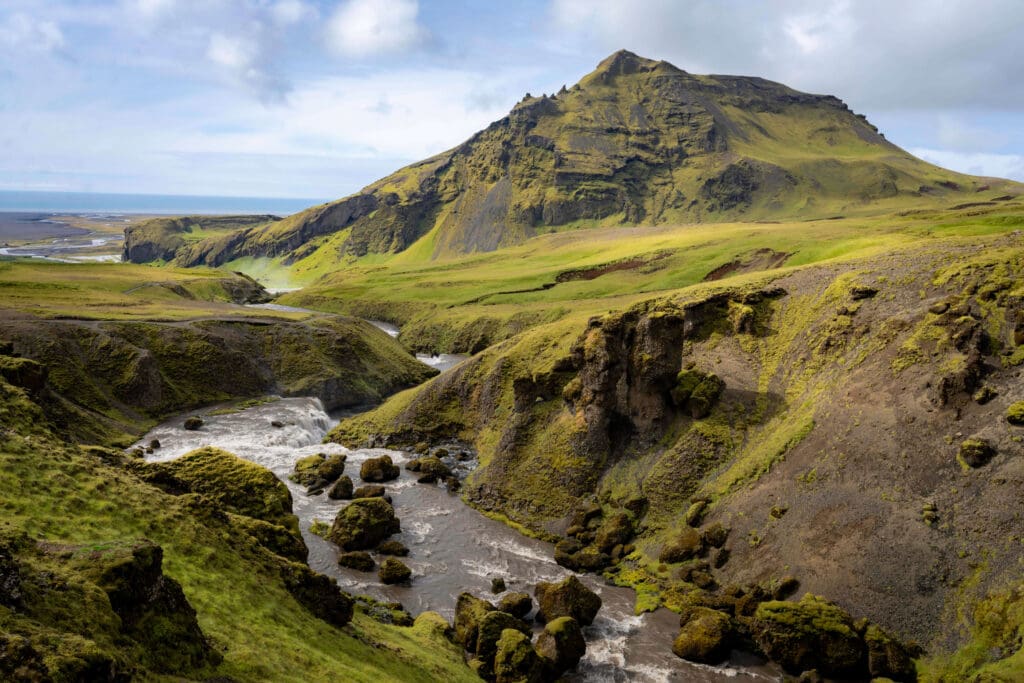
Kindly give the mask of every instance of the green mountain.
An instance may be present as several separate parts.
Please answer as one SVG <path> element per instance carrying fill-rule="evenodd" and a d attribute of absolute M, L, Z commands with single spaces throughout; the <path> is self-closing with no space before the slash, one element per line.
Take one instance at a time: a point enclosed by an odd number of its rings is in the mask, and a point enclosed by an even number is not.
<path fill-rule="evenodd" d="M 990 181 L 955 174 L 925 163 L 885 140 L 875 127 L 835 97 L 806 94 L 760 78 L 692 75 L 664 61 L 652 61 L 622 50 L 610 56 L 576 85 L 552 95 L 526 96 L 510 113 L 458 147 L 400 170 L 349 197 L 310 209 L 280 221 L 247 226 L 183 242 L 177 225 L 143 226 L 127 230 L 125 257 L 138 263 L 162 258 L 182 265 L 219 265 L 244 257 L 277 257 L 288 263 L 310 259 L 318 263 L 336 263 L 343 258 L 400 252 L 419 242 L 417 253 L 432 258 L 494 250 L 548 231 L 615 225 L 646 225 L 829 217 L 890 209 L 946 196 L 970 194 Z"/>

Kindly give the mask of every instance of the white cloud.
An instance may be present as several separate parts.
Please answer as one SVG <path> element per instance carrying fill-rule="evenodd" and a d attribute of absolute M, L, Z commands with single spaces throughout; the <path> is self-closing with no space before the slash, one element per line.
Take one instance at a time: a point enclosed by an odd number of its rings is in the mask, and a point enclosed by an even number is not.
<path fill-rule="evenodd" d="M 257 54 L 255 42 L 244 38 L 225 35 L 221 33 L 213 33 L 210 37 L 207 52 L 207 57 L 216 64 L 231 70 L 243 72 L 253 67 Z"/>
<path fill-rule="evenodd" d="M 401 52 L 417 46 L 425 40 L 426 31 L 418 21 L 419 4 L 417 0 L 348 0 L 339 6 L 328 22 L 326 29 L 327 43 L 332 52 L 340 56 L 367 57 Z"/>
<path fill-rule="evenodd" d="M 316 8 L 300 0 L 279 0 L 270 6 L 270 15 L 275 24 L 286 26 L 296 24 L 308 19 L 316 18 L 317 14 Z"/>
<path fill-rule="evenodd" d="M 8 17 L 0 23 L 0 45 L 14 49 L 41 52 L 52 52 L 62 48 L 65 44 L 64 36 L 58 25 L 52 21 L 38 20 L 24 13 L 17 13 Z"/>
<path fill-rule="evenodd" d="M 924 148 L 911 148 L 910 153 L 932 163 L 958 172 L 976 175 L 1008 178 L 1024 182 L 1024 155 L 991 153 L 964 152 L 948 150 Z"/>

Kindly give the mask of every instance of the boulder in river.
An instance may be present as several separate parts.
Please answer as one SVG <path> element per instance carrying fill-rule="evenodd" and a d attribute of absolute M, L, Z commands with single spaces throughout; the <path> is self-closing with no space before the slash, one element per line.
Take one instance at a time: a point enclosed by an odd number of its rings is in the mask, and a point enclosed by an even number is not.
<path fill-rule="evenodd" d="M 381 582 L 385 584 L 394 584 L 406 582 L 411 578 L 412 573 L 410 568 L 402 562 L 392 557 L 388 557 L 382 561 L 378 572 L 378 576 Z"/>
<path fill-rule="evenodd" d="M 357 488 L 353 491 L 352 496 L 354 498 L 385 498 L 390 499 L 386 494 L 386 490 L 384 486 L 378 485 L 365 485 Z"/>
<path fill-rule="evenodd" d="M 203 426 L 204 422 L 202 418 L 198 416 L 190 416 L 184 421 L 183 426 L 184 430 L 194 431 L 198 430 Z"/>
<path fill-rule="evenodd" d="M 383 482 L 392 480 L 398 478 L 400 474 L 400 469 L 393 462 L 389 455 L 385 455 L 375 458 L 370 458 L 363 462 L 360 469 L 360 476 L 364 482 Z"/>
<path fill-rule="evenodd" d="M 513 615 L 519 618 L 524 618 L 529 614 L 532 609 L 533 605 L 531 597 L 527 593 L 521 592 L 512 592 L 503 596 L 499 602 L 498 607 L 499 610 Z"/>
<path fill-rule="evenodd" d="M 338 564 L 341 566 L 363 572 L 369 572 L 374 569 L 375 563 L 369 553 L 362 551 L 353 551 L 342 553 L 338 557 Z"/>
<path fill-rule="evenodd" d="M 418 483 L 434 483 L 441 479 L 445 479 L 451 476 L 451 470 L 437 456 L 426 456 L 418 459 L 414 471 L 421 473 L 421 475 L 417 480 Z"/>
<path fill-rule="evenodd" d="M 381 498 L 358 498 L 338 512 L 328 536 L 330 540 L 346 551 L 372 549 L 391 535 L 400 532 L 400 520 L 395 516 L 394 509 L 390 503 Z"/>
<path fill-rule="evenodd" d="M 328 498 L 335 500 L 343 500 L 352 499 L 354 490 L 352 480 L 349 476 L 344 475 L 337 480 L 328 491 Z"/>
<path fill-rule="evenodd" d="M 536 644 L 536 651 L 547 664 L 549 670 L 556 676 L 575 668 L 578 663 L 585 653 L 586 645 L 581 627 L 576 620 L 571 617 L 560 617 L 547 623 Z"/>
<path fill-rule="evenodd" d="M 480 673 L 485 676 L 492 670 L 497 652 L 499 640 L 506 629 L 516 630 L 528 637 L 532 634 L 530 626 L 521 620 L 507 613 L 496 611 L 491 611 L 484 615 L 479 623 L 475 653 L 482 664 Z"/>
<path fill-rule="evenodd" d="M 402 543 L 396 540 L 388 540 L 380 544 L 377 548 L 377 552 L 384 555 L 403 557 L 409 555 L 409 549 Z"/>
<path fill-rule="evenodd" d="M 496 653 L 494 658 L 493 673 L 496 683 L 541 683 L 546 680 L 551 680 L 546 675 L 544 663 L 531 644 L 530 637 L 515 629 L 505 629 L 501 634 L 496 644 Z"/>
<path fill-rule="evenodd" d="M 572 617 L 583 626 L 591 624 L 602 604 L 601 598 L 587 587 L 575 576 L 571 575 L 559 583 L 540 582 L 536 585 L 535 593 L 538 603 L 538 619 L 545 622 L 564 616 Z"/>
<path fill-rule="evenodd" d="M 320 452 L 297 460 L 294 466 L 293 471 L 289 476 L 290 480 L 300 485 L 308 487 L 313 486 L 319 478 L 318 471 L 320 467 L 326 460 L 326 456 Z"/>
<path fill-rule="evenodd" d="M 488 601 L 478 598 L 467 592 L 462 592 L 457 599 L 453 628 L 455 633 L 455 642 L 461 645 L 468 650 L 475 651 L 480 622 L 487 613 L 495 611 L 495 607 Z"/>

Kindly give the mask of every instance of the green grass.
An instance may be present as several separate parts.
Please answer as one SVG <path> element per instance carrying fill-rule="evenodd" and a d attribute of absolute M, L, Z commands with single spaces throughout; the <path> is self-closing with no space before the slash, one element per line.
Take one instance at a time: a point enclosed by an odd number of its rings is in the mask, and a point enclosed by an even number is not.
<path fill-rule="evenodd" d="M 201 317 L 240 316 L 257 318 L 300 319 L 309 315 L 253 309 L 231 303 L 231 298 L 223 283 L 240 277 L 227 272 L 209 269 L 180 269 L 118 263 L 92 263 L 72 264 L 23 259 L 12 261 L 0 261 L 0 313 L 7 311 L 49 318 L 77 318 L 101 320 L 173 320 Z"/>

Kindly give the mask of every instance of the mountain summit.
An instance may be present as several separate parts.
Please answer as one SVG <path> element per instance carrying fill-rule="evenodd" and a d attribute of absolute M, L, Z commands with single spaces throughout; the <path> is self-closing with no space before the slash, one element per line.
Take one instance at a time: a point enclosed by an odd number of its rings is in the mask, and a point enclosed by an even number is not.
<path fill-rule="evenodd" d="M 403 251 L 422 240 L 417 253 L 432 257 L 491 250 L 525 240 L 539 232 L 604 225 L 630 225 L 821 217 L 905 206 L 915 198 L 973 191 L 984 182 L 929 165 L 885 140 L 875 127 L 835 97 L 807 94 L 761 78 L 692 75 L 670 64 L 619 50 L 578 83 L 555 94 L 524 97 L 509 113 L 454 149 L 406 167 L 351 196 L 278 221 L 196 241 L 160 234 L 164 257 L 185 265 L 220 265 L 240 257 L 282 257 L 289 263 L 318 254 L 318 260 Z M 125 251 L 126 260 L 147 260 L 155 252 L 143 231 L 128 229 Z"/>

